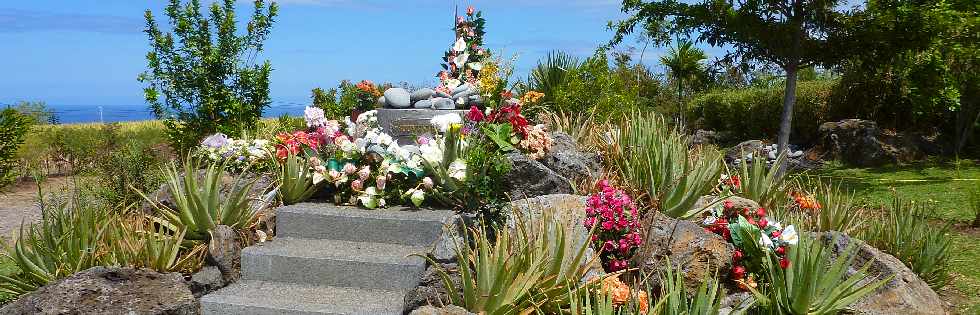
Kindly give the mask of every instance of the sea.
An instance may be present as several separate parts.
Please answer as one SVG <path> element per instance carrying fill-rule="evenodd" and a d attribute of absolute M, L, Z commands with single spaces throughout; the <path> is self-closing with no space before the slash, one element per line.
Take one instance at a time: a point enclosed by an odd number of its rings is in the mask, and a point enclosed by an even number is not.
<path fill-rule="evenodd" d="M 57 122 L 62 124 L 79 123 L 106 122 L 104 123 L 131 121 L 150 120 L 155 119 L 147 104 L 118 105 L 81 105 L 47 104 L 47 107 L 54 112 Z M 298 116 L 302 116 L 304 110 L 308 103 L 283 101 L 273 101 L 263 114 L 264 117 L 278 117 L 282 115 Z"/>

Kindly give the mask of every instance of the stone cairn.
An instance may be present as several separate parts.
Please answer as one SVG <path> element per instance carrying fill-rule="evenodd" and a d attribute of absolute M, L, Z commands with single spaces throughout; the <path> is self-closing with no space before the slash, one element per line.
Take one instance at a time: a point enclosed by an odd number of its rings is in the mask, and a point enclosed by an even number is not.
<path fill-rule="evenodd" d="M 464 109 L 473 106 L 483 107 L 484 103 L 479 93 L 479 87 L 469 83 L 464 83 L 451 90 L 451 94 L 436 91 L 429 88 L 422 88 L 410 92 L 404 88 L 390 88 L 385 91 L 383 96 L 379 98 L 378 105 L 385 108 L 398 109 L 428 109 L 445 110 Z"/>

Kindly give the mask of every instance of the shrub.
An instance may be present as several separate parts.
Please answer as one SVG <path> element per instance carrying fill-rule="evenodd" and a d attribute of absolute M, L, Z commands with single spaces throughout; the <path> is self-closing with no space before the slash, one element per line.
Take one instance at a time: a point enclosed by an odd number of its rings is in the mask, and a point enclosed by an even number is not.
<path fill-rule="evenodd" d="M 246 131 L 254 131 L 258 120 L 269 103 L 269 76 L 272 68 L 268 60 L 261 65 L 253 65 L 250 56 L 260 53 L 279 9 L 274 1 L 266 9 L 264 0 L 255 1 L 255 8 L 245 34 L 238 35 L 234 0 L 224 0 L 220 5 L 216 2 L 211 4 L 209 18 L 201 14 L 200 2 L 195 0 L 184 6 L 179 0 L 172 0 L 165 9 L 174 33 L 162 32 L 151 12 L 146 10 L 146 32 L 152 48 L 147 55 L 148 70 L 140 74 L 139 81 L 147 85 L 144 89 L 145 98 L 157 119 L 163 119 L 167 129 L 167 134 L 174 148 L 181 152 L 196 145 L 204 136 L 220 132 L 238 138 Z"/>
<path fill-rule="evenodd" d="M 803 181 L 798 184 L 798 188 L 791 193 L 793 201 L 787 215 L 800 217 L 797 221 L 801 223 L 807 230 L 817 232 L 836 231 L 851 235 L 858 233 L 869 218 L 866 208 L 858 203 L 853 192 L 843 189 L 840 184 L 829 183 L 825 184 L 817 181 Z M 810 194 L 803 187 L 815 187 Z"/>
<path fill-rule="evenodd" d="M 18 164 L 16 160 L 16 155 L 18 148 L 23 142 L 30 125 L 29 118 L 12 109 L 8 108 L 0 111 L 0 189 L 14 181 L 16 176 L 16 168 Z"/>
<path fill-rule="evenodd" d="M 143 200 L 134 189 L 141 191 L 151 191 L 159 188 L 160 176 L 156 171 L 164 158 L 156 154 L 154 148 L 142 142 L 128 140 L 130 136 L 120 132 L 120 124 L 106 124 L 102 130 L 102 138 L 105 143 L 101 148 L 102 153 L 96 158 L 94 170 L 101 185 L 101 199 L 110 204 L 130 204 Z"/>
<path fill-rule="evenodd" d="M 718 91 L 700 95 L 691 100 L 689 106 L 694 127 L 704 129 L 729 131 L 735 140 L 754 139 L 775 139 L 782 110 L 783 86 L 770 88 L 754 88 Z M 795 142 L 809 143 L 818 139 L 818 128 L 821 123 L 834 119 L 828 112 L 831 91 L 836 81 L 821 81 L 799 82 L 796 103 L 793 115 L 793 123 L 791 134 Z"/>
<path fill-rule="evenodd" d="M 173 208 L 154 201 L 141 192 L 141 196 L 158 210 L 163 217 L 161 221 L 168 223 L 175 229 L 186 230 L 187 240 L 201 241 L 207 239 L 209 231 L 218 225 L 225 225 L 237 229 L 249 228 L 255 221 L 257 213 L 251 209 L 247 195 L 255 181 L 243 184 L 241 175 L 235 180 L 230 191 L 222 194 L 222 180 L 226 174 L 225 164 L 210 163 L 203 172 L 203 176 L 199 176 L 199 163 L 191 159 L 187 159 L 179 171 L 175 163 L 171 163 L 169 167 L 163 170 L 166 185 L 173 197 Z"/>
<path fill-rule="evenodd" d="M 657 115 L 635 113 L 622 120 L 619 130 L 606 152 L 610 152 L 611 161 L 624 183 L 634 189 L 643 193 L 650 204 L 666 215 L 677 218 L 688 218 L 700 212 L 692 208 L 698 198 L 708 193 L 716 183 L 721 171 L 722 160 L 718 152 L 709 148 L 702 148 L 700 152 L 690 153 L 687 138 L 678 131 L 669 128 L 663 118 Z"/>
<path fill-rule="evenodd" d="M 929 225 L 927 208 L 912 202 L 906 201 L 896 196 L 893 200 L 891 206 L 885 208 L 885 212 L 881 217 L 870 220 L 871 224 L 865 232 L 864 239 L 873 246 L 894 256 L 900 260 L 928 284 L 935 289 L 941 288 L 951 281 L 949 270 L 950 255 L 949 250 L 952 239 L 948 237 L 949 229 L 949 224 L 937 228 Z"/>
<path fill-rule="evenodd" d="M 390 85 L 376 85 L 370 81 L 364 80 L 355 85 L 349 81 L 345 80 L 340 83 L 338 87 L 325 91 L 320 88 L 316 88 L 312 90 L 313 106 L 324 110 L 324 117 L 329 120 L 342 120 L 348 116 L 352 116 L 354 112 L 365 112 L 374 109 L 383 92 Z"/>
<path fill-rule="evenodd" d="M 805 237 L 800 240 L 799 245 L 790 248 L 788 255 L 793 263 L 785 268 L 779 265 L 779 259 L 774 254 L 764 261 L 767 272 L 764 273 L 770 286 L 762 288 L 762 292 L 753 289 L 761 310 L 756 313 L 813 315 L 824 314 L 837 314 L 845 310 L 852 304 L 891 280 L 890 278 L 878 281 L 865 281 L 870 264 L 866 265 L 855 273 L 849 276 L 847 274 L 855 254 L 856 247 L 850 246 L 835 258 L 825 246 L 814 240 Z"/>
<path fill-rule="evenodd" d="M 541 112 L 561 112 L 594 113 L 600 121 L 628 113 L 635 109 L 637 104 L 636 87 L 631 85 L 620 75 L 610 67 L 605 50 L 600 49 L 591 57 L 580 63 L 560 53 L 555 53 L 533 71 L 529 81 L 528 89 L 544 92 L 544 101 L 538 106 L 530 106 L 524 112 L 529 117 L 534 117 Z"/>
<path fill-rule="evenodd" d="M 785 201 L 786 195 L 786 185 L 784 175 L 779 173 L 779 167 L 768 167 L 770 166 L 765 159 L 757 158 L 750 162 L 744 160 L 738 167 L 740 185 L 737 190 L 742 195 L 747 198 L 755 201 L 765 208 L 771 209 L 778 205 L 782 205 Z M 782 153 L 772 165 L 781 165 L 785 157 Z"/>

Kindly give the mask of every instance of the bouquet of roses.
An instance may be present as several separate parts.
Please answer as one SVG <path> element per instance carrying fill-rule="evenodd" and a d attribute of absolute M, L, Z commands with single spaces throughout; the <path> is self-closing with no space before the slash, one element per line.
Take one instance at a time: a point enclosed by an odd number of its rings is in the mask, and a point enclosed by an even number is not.
<path fill-rule="evenodd" d="M 600 254 L 603 265 L 607 271 L 614 272 L 626 269 L 630 259 L 642 243 L 642 238 L 639 233 L 640 227 L 640 219 L 637 208 L 630 197 L 624 192 L 611 186 L 607 180 L 601 180 L 599 184 L 599 191 L 588 198 L 586 209 L 586 218 L 583 223 L 586 228 L 595 230 L 591 240 L 593 248 Z"/>
<path fill-rule="evenodd" d="M 723 204 L 707 211 L 708 215 L 703 221 L 706 230 L 722 236 L 734 245 L 732 278 L 737 281 L 742 288 L 756 287 L 756 275 L 762 272 L 763 265 L 762 260 L 767 259 L 770 253 L 775 254 L 779 259 L 780 268 L 788 268 L 790 262 L 786 256 L 787 247 L 798 244 L 798 236 L 794 226 L 790 225 L 784 228 L 780 223 L 767 216 L 767 211 L 763 208 L 752 209 L 746 208 L 737 208 L 730 200 L 725 200 Z"/>
<path fill-rule="evenodd" d="M 251 140 L 229 138 L 221 133 L 216 133 L 204 139 L 196 151 L 194 156 L 214 162 L 225 163 L 233 171 L 240 172 L 249 168 L 254 169 L 262 169 L 271 158 L 272 147 L 268 140 L 255 139 Z"/>

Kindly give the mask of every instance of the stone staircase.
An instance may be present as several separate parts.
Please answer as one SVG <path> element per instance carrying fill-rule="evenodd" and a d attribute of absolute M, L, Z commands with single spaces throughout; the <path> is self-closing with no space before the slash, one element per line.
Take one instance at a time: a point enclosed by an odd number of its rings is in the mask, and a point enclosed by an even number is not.
<path fill-rule="evenodd" d="M 277 237 L 272 241 L 246 248 L 242 253 L 242 279 L 228 287 L 201 298 L 203 314 L 402 314 L 405 293 L 417 285 L 427 262 L 422 258 L 408 255 L 430 252 L 442 233 L 444 224 L 452 215 L 452 211 L 441 211 L 406 209 L 370 210 L 314 203 L 305 203 L 277 209 Z"/>

